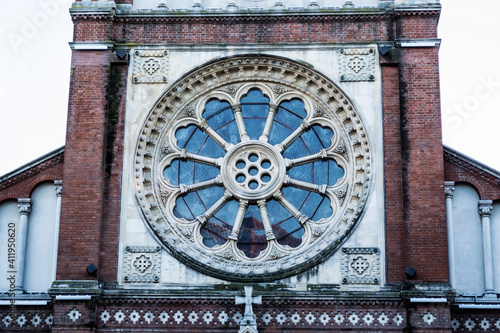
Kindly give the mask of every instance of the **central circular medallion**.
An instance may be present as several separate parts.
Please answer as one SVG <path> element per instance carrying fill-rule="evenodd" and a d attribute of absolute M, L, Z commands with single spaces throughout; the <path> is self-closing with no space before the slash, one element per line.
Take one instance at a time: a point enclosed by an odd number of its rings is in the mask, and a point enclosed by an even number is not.
<path fill-rule="evenodd" d="M 221 171 L 225 187 L 234 196 L 240 199 L 252 201 L 267 199 L 277 192 L 282 186 L 285 175 L 285 165 L 283 157 L 278 153 L 274 147 L 267 143 L 259 141 L 254 140 L 241 143 L 235 146 L 226 154 Z"/>

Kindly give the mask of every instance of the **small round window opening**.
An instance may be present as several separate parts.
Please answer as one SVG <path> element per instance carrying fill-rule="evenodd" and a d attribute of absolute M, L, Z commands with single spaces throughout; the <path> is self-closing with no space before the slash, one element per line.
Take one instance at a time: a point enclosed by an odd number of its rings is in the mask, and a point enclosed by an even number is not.
<path fill-rule="evenodd" d="M 137 147 L 136 173 L 137 195 L 146 222 L 165 246 L 180 260 L 198 270 L 223 279 L 256 281 L 271 280 L 295 274 L 322 261 L 335 250 L 350 232 L 362 213 L 370 185 L 370 158 L 368 140 L 359 116 L 345 96 L 329 81 L 318 73 L 302 72 L 304 66 L 261 56 L 255 58 L 224 60 L 195 71 L 173 86 L 156 105 L 143 128 Z M 301 79 L 313 75 L 316 86 Z M 269 80 L 269 71 L 276 74 L 274 80 Z M 256 63 L 268 65 L 260 70 Z M 282 67 L 286 67 L 290 73 L 284 73 Z"/>

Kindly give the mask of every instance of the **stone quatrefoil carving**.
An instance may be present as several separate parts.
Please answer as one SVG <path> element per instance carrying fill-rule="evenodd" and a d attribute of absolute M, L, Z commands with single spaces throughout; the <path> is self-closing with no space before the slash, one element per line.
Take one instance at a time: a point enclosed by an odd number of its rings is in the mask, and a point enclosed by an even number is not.
<path fill-rule="evenodd" d="M 264 281 L 295 274 L 317 264 L 332 254 L 349 234 L 363 212 L 371 184 L 371 154 L 369 140 L 361 118 L 349 100 L 336 85 L 323 75 L 301 64 L 283 58 L 260 56 L 238 56 L 215 61 L 198 68 L 171 85 L 154 106 L 143 126 L 137 143 L 134 170 L 136 194 L 145 221 L 163 245 L 188 266 L 207 274 L 227 280 Z"/>

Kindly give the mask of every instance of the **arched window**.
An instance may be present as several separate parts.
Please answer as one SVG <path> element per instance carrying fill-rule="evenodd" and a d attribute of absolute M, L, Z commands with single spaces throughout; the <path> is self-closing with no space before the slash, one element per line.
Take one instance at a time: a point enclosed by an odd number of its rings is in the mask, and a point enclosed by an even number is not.
<path fill-rule="evenodd" d="M 32 209 L 29 219 L 28 225 L 25 266 L 24 289 L 29 292 L 47 292 L 55 278 L 54 274 L 55 266 L 55 253 L 57 253 L 56 229 L 57 207 L 57 199 L 53 184 L 46 183 L 37 187 L 33 192 L 31 197 Z"/>
<path fill-rule="evenodd" d="M 483 295 L 485 289 L 483 249 L 481 220 L 478 211 L 478 207 L 479 197 L 476 191 L 472 186 L 465 184 L 456 184 L 453 196 L 453 215 L 454 237 L 455 263 L 455 269 L 456 289 L 459 293 Z"/>

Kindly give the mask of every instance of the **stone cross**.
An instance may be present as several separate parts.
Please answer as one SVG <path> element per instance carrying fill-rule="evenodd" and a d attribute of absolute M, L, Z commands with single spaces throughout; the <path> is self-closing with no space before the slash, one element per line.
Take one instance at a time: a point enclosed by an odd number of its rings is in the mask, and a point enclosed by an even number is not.
<path fill-rule="evenodd" d="M 262 304 L 262 296 L 252 297 L 253 286 L 245 286 L 245 297 L 237 296 L 236 295 L 235 300 L 236 304 L 245 304 L 245 309 L 244 316 L 240 324 L 240 332 L 257 332 L 257 328 L 256 317 L 253 311 L 252 304 Z"/>

